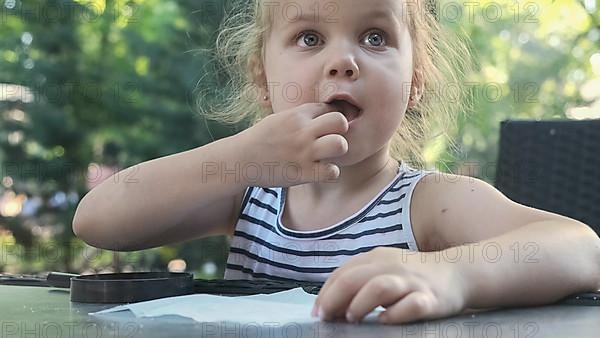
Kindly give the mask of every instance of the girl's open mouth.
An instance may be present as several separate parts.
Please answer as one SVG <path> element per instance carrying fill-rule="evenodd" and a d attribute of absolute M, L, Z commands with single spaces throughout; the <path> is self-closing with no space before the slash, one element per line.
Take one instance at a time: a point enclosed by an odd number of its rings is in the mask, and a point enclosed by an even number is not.
<path fill-rule="evenodd" d="M 338 110 L 339 111 L 344 114 L 348 121 L 349 122 L 359 117 L 362 112 L 362 109 L 345 100 L 333 100 L 330 104 L 334 105 Z"/>

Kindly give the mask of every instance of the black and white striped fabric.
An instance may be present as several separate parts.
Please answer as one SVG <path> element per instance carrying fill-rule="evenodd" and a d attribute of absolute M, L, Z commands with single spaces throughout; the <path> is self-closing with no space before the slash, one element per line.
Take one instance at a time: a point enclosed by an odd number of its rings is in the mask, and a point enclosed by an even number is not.
<path fill-rule="evenodd" d="M 338 223 L 322 229 L 309 231 L 300 231 L 287 228 L 281 221 L 282 211 L 285 205 L 286 188 L 271 188 L 251 187 L 247 189 L 242 204 L 242 210 L 236 226 L 235 232 L 230 242 L 230 249 L 224 279 L 269 279 L 300 282 L 307 281 L 325 282 L 330 273 L 354 255 L 369 251 L 378 246 L 394 247 L 418 251 L 410 221 L 410 203 L 414 187 L 421 178 L 436 171 L 428 170 L 417 170 L 408 166 L 405 162 L 400 162 L 398 172 L 394 179 L 373 198 L 367 205 L 350 217 Z"/>

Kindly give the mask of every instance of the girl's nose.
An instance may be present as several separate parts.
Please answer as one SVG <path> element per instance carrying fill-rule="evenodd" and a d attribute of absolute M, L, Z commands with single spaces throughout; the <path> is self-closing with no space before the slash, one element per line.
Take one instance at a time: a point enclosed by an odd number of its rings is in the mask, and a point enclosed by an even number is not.
<path fill-rule="evenodd" d="M 358 73 L 358 69 L 354 70 L 355 69 L 347 69 L 345 72 L 346 75 L 350 78 L 354 78 L 356 73 Z M 336 76 L 338 72 L 337 69 L 331 69 L 330 71 L 330 75 L 332 76 Z"/>
<path fill-rule="evenodd" d="M 335 56 L 330 59 L 330 62 L 325 69 L 327 73 L 327 78 L 331 79 L 335 78 L 339 76 L 346 77 L 353 81 L 357 79 L 359 75 L 359 68 L 354 59 L 350 54 L 347 54 L 342 56 Z"/>

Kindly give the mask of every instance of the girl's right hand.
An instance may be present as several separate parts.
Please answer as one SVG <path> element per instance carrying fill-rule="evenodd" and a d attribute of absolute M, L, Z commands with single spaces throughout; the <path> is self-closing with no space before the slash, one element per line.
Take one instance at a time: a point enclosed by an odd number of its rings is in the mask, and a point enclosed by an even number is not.
<path fill-rule="evenodd" d="M 348 131 L 348 122 L 345 116 L 332 105 L 325 103 L 306 103 L 293 108 L 269 115 L 264 118 L 254 125 L 238 134 L 242 140 L 240 146 L 246 148 L 243 175 L 249 185 L 265 187 L 286 187 L 311 182 L 331 182 L 339 177 L 340 170 L 338 166 L 326 160 L 344 155 L 348 150 L 348 144 L 343 135 Z"/>

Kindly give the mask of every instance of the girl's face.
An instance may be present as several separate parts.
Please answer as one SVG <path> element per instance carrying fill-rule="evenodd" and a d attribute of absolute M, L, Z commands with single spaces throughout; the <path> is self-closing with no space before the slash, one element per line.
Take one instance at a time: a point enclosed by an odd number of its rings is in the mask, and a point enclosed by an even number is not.
<path fill-rule="evenodd" d="M 269 90 L 270 103 L 274 113 L 312 102 L 325 102 L 328 97 L 337 92 L 345 92 L 351 94 L 362 109 L 361 117 L 353 122 L 345 136 L 349 145 L 348 153 L 338 160 L 339 164 L 353 164 L 371 155 L 386 145 L 401 122 L 406 110 L 413 72 L 412 45 L 406 21 L 402 12 L 404 1 L 392 0 L 342 0 L 338 1 L 324 0 L 283 0 L 269 3 L 270 20 L 272 24 L 270 36 L 266 39 L 265 54 L 265 75 Z"/>

